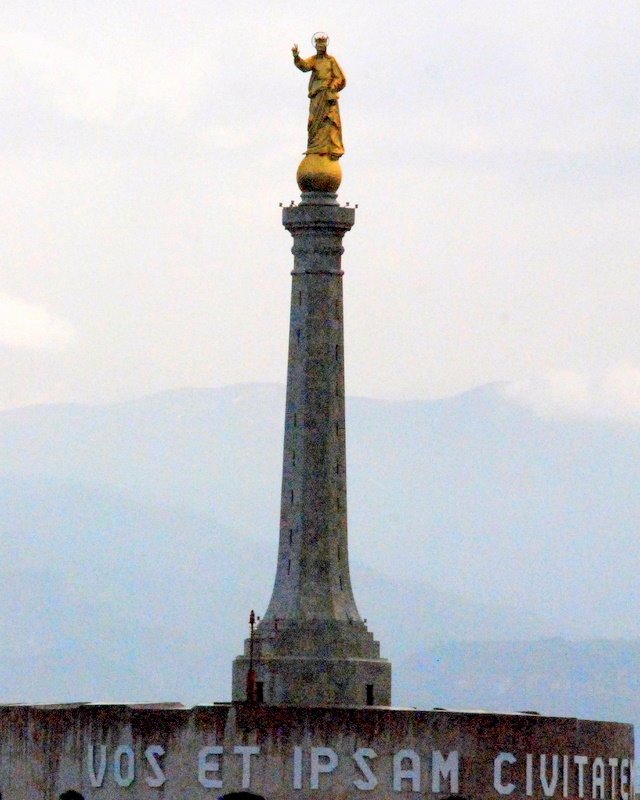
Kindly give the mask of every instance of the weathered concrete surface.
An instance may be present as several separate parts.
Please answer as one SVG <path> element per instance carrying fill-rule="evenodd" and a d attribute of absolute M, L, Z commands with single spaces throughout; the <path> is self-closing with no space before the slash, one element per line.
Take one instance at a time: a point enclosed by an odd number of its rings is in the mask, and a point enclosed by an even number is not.
<path fill-rule="evenodd" d="M 456 794 L 472 800 L 535 797 L 628 800 L 633 797 L 631 788 L 633 733 L 630 725 L 534 716 L 370 708 L 288 707 L 237 704 L 187 709 L 139 708 L 126 706 L 0 707 L 0 790 L 3 800 L 58 800 L 65 791 L 79 792 L 84 800 L 181 800 L 218 797 L 234 791 L 249 791 L 271 800 L 366 797 L 375 800 L 391 796 L 447 798 Z"/>
<path fill-rule="evenodd" d="M 342 238 L 355 222 L 355 209 L 338 206 L 334 194 L 304 193 L 301 204 L 283 209 L 283 224 L 293 237 L 293 263 L 279 547 L 274 589 L 267 611 L 257 628 L 254 645 L 256 679 L 262 684 L 265 700 L 272 703 L 353 705 L 368 702 L 377 705 L 391 704 L 391 668 L 359 614 L 352 591 L 348 557 L 342 269 Z M 232 698 L 245 701 L 250 647 L 246 641 L 244 654 L 234 661 Z"/>

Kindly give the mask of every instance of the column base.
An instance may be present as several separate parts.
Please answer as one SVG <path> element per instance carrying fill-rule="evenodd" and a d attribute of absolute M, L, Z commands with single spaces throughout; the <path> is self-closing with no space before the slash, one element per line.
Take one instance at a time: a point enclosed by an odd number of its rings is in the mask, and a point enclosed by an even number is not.
<path fill-rule="evenodd" d="M 385 659 L 328 659 L 309 657 L 286 656 L 265 658 L 254 664 L 257 684 L 257 701 L 269 704 L 281 704 L 307 706 L 329 705 L 336 706 L 391 706 L 391 663 Z M 249 657 L 239 656 L 233 661 L 232 701 L 247 701 L 247 675 L 249 668 Z"/>

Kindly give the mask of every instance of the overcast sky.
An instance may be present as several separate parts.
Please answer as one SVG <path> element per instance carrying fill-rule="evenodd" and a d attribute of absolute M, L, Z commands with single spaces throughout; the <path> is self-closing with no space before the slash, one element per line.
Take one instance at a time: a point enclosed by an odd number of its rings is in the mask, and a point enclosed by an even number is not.
<path fill-rule="evenodd" d="M 639 264 L 640 258 L 640 7 L 635 0 L 436 0 L 432 2 L 221 2 L 217 0 L 3 0 L 0 17 L 0 409 L 29 402 L 114 400 L 176 387 L 285 380 L 291 238 L 281 226 L 279 203 L 299 198 L 294 173 L 306 143 L 307 78 L 293 67 L 290 50 L 293 41 L 309 56 L 313 31 L 324 30 L 348 80 L 340 101 L 346 150 L 340 200 L 359 204 L 355 227 L 344 240 L 347 388 L 351 394 L 396 398 L 437 397 L 494 381 L 514 382 L 513 397 L 590 406 L 593 402 L 640 412 Z"/>

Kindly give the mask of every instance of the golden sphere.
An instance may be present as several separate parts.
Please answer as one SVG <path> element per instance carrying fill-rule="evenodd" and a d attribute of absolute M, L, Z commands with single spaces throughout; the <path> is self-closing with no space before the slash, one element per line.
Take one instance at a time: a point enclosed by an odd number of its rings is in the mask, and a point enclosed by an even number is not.
<path fill-rule="evenodd" d="M 335 193 L 340 185 L 342 177 L 342 172 L 339 162 L 324 155 L 311 154 L 305 156 L 298 168 L 296 177 L 298 185 L 302 192 L 326 192 Z"/>

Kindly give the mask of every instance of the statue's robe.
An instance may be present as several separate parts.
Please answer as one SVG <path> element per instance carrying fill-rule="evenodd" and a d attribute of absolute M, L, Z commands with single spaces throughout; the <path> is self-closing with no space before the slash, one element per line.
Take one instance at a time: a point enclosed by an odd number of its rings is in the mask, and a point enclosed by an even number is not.
<path fill-rule="evenodd" d="M 310 101 L 308 128 L 308 142 L 306 154 L 326 155 L 337 160 L 344 152 L 340 116 L 338 104 L 338 93 L 346 84 L 346 78 L 334 56 L 326 55 L 322 57 L 312 56 L 308 59 L 294 58 L 295 65 L 303 72 L 311 71 L 308 94 Z"/>

